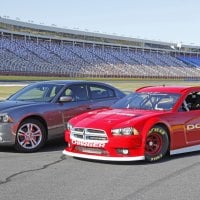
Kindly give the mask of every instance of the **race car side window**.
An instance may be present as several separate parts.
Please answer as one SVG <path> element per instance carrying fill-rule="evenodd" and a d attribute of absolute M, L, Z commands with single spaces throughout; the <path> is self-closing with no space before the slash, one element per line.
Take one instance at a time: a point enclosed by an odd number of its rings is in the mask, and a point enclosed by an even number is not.
<path fill-rule="evenodd" d="M 189 111 L 196 110 L 200 110 L 200 92 L 193 92 L 189 94 L 184 101 L 182 105 L 183 112 L 184 111 Z"/>

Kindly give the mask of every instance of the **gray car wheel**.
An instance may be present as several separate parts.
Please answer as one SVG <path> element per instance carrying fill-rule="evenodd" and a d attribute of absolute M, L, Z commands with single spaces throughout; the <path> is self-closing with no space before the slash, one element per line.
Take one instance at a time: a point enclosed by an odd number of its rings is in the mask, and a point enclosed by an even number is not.
<path fill-rule="evenodd" d="M 15 147 L 18 151 L 27 153 L 34 152 L 41 148 L 44 144 L 46 140 L 46 131 L 44 125 L 39 121 L 35 119 L 27 119 L 21 123 L 16 134 L 16 136 Z"/>

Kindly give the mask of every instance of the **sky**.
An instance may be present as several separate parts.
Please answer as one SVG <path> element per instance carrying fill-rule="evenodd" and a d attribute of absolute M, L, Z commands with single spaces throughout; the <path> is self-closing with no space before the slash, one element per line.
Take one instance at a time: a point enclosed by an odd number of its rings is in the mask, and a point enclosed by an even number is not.
<path fill-rule="evenodd" d="M 53 25 L 61 28 L 76 29 L 92 32 L 96 32 L 142 39 L 154 40 L 158 41 L 187 44 L 200 46 L 200 0 L 0 0 L 0 17 L 8 17 L 11 19 L 17 19 L 26 22 L 32 22 L 36 24 L 43 24 L 49 26 Z"/>

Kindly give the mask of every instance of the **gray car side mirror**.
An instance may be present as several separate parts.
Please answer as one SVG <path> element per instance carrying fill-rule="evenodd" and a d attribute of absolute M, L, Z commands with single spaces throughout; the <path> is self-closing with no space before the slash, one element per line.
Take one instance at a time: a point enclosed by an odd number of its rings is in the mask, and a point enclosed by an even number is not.
<path fill-rule="evenodd" d="M 59 102 L 72 102 L 72 97 L 70 96 L 62 96 L 59 98 Z"/>

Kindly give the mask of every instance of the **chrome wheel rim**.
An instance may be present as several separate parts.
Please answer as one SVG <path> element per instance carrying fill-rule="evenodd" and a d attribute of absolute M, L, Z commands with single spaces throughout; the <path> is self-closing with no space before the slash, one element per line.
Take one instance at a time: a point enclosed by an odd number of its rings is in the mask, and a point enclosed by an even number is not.
<path fill-rule="evenodd" d="M 40 128 L 40 127 L 35 124 L 31 123 L 25 123 L 27 124 L 23 124 L 19 129 L 17 135 L 17 140 L 20 145 L 21 146 L 26 149 L 33 149 L 37 147 L 40 143 L 42 139 L 42 132 Z"/>

